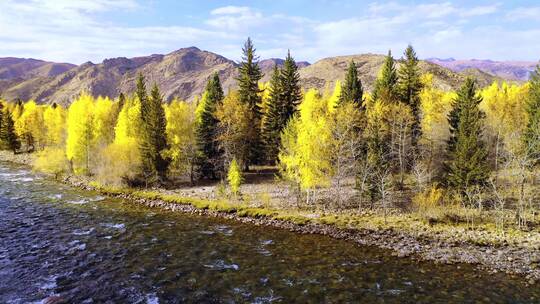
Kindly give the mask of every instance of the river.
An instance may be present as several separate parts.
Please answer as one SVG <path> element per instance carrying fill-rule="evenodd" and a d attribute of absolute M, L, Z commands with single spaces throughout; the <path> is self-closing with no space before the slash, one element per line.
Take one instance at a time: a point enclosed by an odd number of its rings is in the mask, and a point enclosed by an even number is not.
<path fill-rule="evenodd" d="M 504 274 L 488 274 L 468 265 L 440 265 L 393 257 L 389 252 L 316 235 L 300 235 L 281 230 L 259 227 L 223 220 L 166 212 L 143 207 L 118 199 L 105 198 L 96 193 L 80 190 L 49 180 L 31 172 L 27 167 L 0 162 L 0 303 L 41 303 L 50 296 L 68 303 L 327 303 L 540 303 L 540 290 L 528 287 L 520 280 Z"/>

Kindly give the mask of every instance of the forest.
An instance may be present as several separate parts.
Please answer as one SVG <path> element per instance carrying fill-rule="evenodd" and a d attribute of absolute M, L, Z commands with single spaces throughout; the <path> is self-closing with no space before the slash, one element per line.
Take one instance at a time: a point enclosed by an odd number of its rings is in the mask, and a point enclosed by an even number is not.
<path fill-rule="evenodd" d="M 278 201 L 279 207 L 349 213 L 374 212 L 386 217 L 399 212 L 413 213 L 428 223 L 447 222 L 472 224 L 485 221 L 499 230 L 509 226 L 524 230 L 533 229 L 539 224 L 538 184 L 540 164 L 540 67 L 533 73 L 529 82 L 522 84 L 501 82 L 480 89 L 473 78 L 468 78 L 457 91 L 442 91 L 434 85 L 433 75 L 421 73 L 418 67 L 419 60 L 412 46 L 405 50 L 401 59 L 394 59 L 389 50 L 372 92 L 364 90 L 355 63 L 351 61 L 342 81 L 321 91 L 300 88 L 297 64 L 289 52 L 283 66 L 274 68 L 269 82 L 261 83 L 262 75 L 252 41 L 247 39 L 237 77 L 238 88 L 224 93 L 218 73 L 211 75 L 203 95 L 190 102 L 177 99 L 165 104 L 158 85 L 146 83 L 144 75 L 138 75 L 135 92 L 122 92 L 118 98 L 95 97 L 83 92 L 66 108 L 56 104 L 40 105 L 32 101 L 0 101 L 0 148 L 15 153 L 32 153 L 35 157 L 34 170 L 61 176 L 66 174 L 88 178 L 101 184 L 135 188 L 194 187 L 202 183 L 215 185 L 218 193 L 231 201 L 246 203 L 253 199 L 243 189 L 261 172 L 271 172 L 271 177 L 264 182 L 286 189 L 287 198 L 263 198 L 271 194 L 255 193 L 260 201 Z"/>

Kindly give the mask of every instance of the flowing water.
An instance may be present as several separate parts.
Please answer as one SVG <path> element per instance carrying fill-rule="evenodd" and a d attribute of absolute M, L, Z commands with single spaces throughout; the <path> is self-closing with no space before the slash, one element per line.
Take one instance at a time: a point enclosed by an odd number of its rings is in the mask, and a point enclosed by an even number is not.
<path fill-rule="evenodd" d="M 389 252 L 316 235 L 299 235 L 285 231 L 242 224 L 233 222 L 159 211 L 136 206 L 122 200 L 105 198 L 95 193 L 79 190 L 45 179 L 33 173 L 26 167 L 0 162 L 0 303 L 42 303 L 47 297 L 54 296 L 68 303 L 312 303 L 540 303 L 540 290 L 525 285 L 519 280 L 506 275 L 481 272 L 468 265 L 437 265 L 392 257 Z"/>

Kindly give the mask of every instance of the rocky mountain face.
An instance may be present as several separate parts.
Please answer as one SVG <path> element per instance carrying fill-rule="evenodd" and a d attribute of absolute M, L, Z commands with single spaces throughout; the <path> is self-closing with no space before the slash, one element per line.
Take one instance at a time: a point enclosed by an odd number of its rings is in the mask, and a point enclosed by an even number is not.
<path fill-rule="evenodd" d="M 534 71 L 538 62 L 520 61 L 503 61 L 481 60 L 474 59 L 470 60 L 456 60 L 453 58 L 443 59 L 435 58 L 431 58 L 426 60 L 431 62 L 450 69 L 456 72 L 461 72 L 470 69 L 476 69 L 499 77 L 507 80 L 516 81 L 527 81 L 531 72 Z"/>
<path fill-rule="evenodd" d="M 16 59 L 11 59 L 10 64 L 0 61 L 0 71 L 11 69 L 3 75 L 18 75 L 18 77 L 0 78 L 0 93 L 3 98 L 9 100 L 21 99 L 26 100 L 32 99 L 40 103 L 56 103 L 67 105 L 83 90 L 95 96 L 117 97 L 121 92 L 130 93 L 135 90 L 135 80 L 138 73 L 145 75 L 150 86 L 156 83 L 160 88 L 165 100 L 169 101 L 177 97 L 184 100 L 191 100 L 202 93 L 209 78 L 214 72 L 218 72 L 225 91 L 236 88 L 237 63 L 222 56 L 190 46 L 165 55 L 154 55 L 131 58 L 122 57 L 104 60 L 100 65 L 88 62 L 78 66 L 48 63 L 44 64 L 36 63 L 32 59 L 26 66 L 41 65 L 32 69 L 27 68 L 25 74 L 12 67 Z M 327 84 L 332 88 L 336 80 L 343 79 L 350 60 L 354 60 L 358 66 L 359 74 L 367 90 L 371 90 L 384 60 L 384 55 L 367 54 L 361 55 L 332 57 L 323 59 L 311 65 L 306 62 L 299 62 L 301 83 L 304 88 L 314 88 L 323 89 Z M 440 89 L 448 90 L 457 88 L 468 73 L 478 77 L 480 85 L 486 85 L 499 78 L 475 69 L 464 70 L 458 73 L 431 62 L 421 61 L 420 66 L 422 71 L 434 74 L 435 83 Z M 274 65 L 283 66 L 283 59 L 266 59 L 259 62 L 264 75 L 263 82 L 268 80 Z"/>
<path fill-rule="evenodd" d="M 4 58 L 0 58 L 0 96 L 3 96 L 2 93 L 11 88 L 31 79 L 40 78 L 51 78 L 66 72 L 76 67 L 76 65 L 65 63 L 56 63 L 33 59 L 6 57 Z"/>
<path fill-rule="evenodd" d="M 234 62 L 216 54 L 204 51 L 192 47 L 178 50 L 166 55 L 152 55 L 143 57 L 127 58 L 122 57 L 104 60 L 100 65 L 88 62 L 59 75 L 52 77 L 38 76 L 18 83 L 4 90 L 2 95 L 5 99 L 12 100 L 19 97 L 23 100 L 33 99 L 40 103 L 55 102 L 61 104 L 69 104 L 82 90 L 96 96 L 108 96 L 115 99 L 121 92 L 133 92 L 135 88 L 135 80 L 139 72 L 145 75 L 149 86 L 157 83 L 165 99 L 169 101 L 176 97 L 188 100 L 201 93 L 204 89 L 207 80 L 213 72 L 218 72 L 222 80 L 222 84 L 225 89 L 235 86 L 234 76 L 237 70 Z"/>

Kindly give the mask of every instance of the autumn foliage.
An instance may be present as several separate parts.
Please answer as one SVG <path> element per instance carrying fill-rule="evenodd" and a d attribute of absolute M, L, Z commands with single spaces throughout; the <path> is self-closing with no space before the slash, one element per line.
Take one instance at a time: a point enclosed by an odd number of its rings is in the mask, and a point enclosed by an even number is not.
<path fill-rule="evenodd" d="M 245 171 L 254 165 L 276 166 L 276 177 L 289 183 L 308 206 L 318 204 L 318 194 L 330 191 L 333 204 L 340 206 L 346 204 L 390 206 L 395 195 L 412 191 L 419 207 L 424 208 L 420 199 L 429 200 L 429 206 L 442 201 L 443 186 L 465 205 L 477 204 L 475 193 L 519 184 L 521 192 L 505 193 L 510 197 L 519 197 L 525 203 L 539 164 L 540 70 L 534 73 L 530 82 L 521 85 L 503 82 L 480 88 L 469 78 L 457 92 L 439 89 L 432 74 L 421 74 L 413 47 L 407 48 L 404 61 L 398 65 L 389 52 L 371 93 L 364 90 L 355 62 L 351 62 L 343 78 L 322 91 L 300 89 L 297 67 L 289 52 L 284 68 L 275 67 L 270 83 L 260 83 L 261 75 L 250 39 L 244 49 L 245 58 L 240 70 L 240 89 L 224 91 L 217 73 L 210 77 L 205 91 L 191 103 L 177 99 L 165 103 L 156 85 L 149 93 L 143 76 L 139 77 L 136 91 L 113 100 L 107 97 L 93 97 L 83 92 L 66 108 L 56 104 L 40 105 L 35 102 L 0 102 L 0 147 L 5 150 L 37 153 L 36 169 L 58 175 L 64 173 L 91 176 L 102 183 L 147 186 L 158 185 L 172 179 L 187 179 L 193 184 L 200 178 L 227 180 L 233 193 L 237 196 Z"/>

